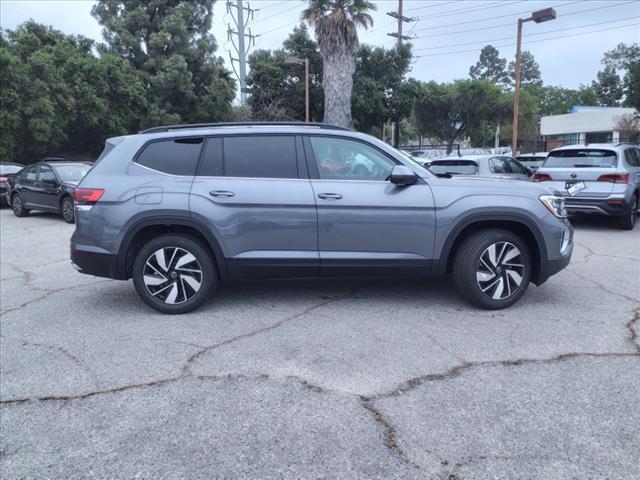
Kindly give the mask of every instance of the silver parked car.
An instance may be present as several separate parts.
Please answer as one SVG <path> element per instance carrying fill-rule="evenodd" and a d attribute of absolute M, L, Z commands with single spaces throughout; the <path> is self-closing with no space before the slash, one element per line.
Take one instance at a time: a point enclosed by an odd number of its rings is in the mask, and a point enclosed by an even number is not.
<path fill-rule="evenodd" d="M 573 185 L 582 181 L 587 188 L 574 197 L 566 199 L 566 210 L 571 213 L 593 213 L 618 217 L 621 229 L 633 229 L 636 223 L 640 202 L 640 150 L 637 146 L 629 144 L 587 144 L 560 147 L 550 152 L 545 162 L 534 175 L 533 182 L 542 182 L 559 191 L 564 192 Z"/>
<path fill-rule="evenodd" d="M 521 180 L 530 181 L 532 173 L 529 169 L 512 157 L 507 155 L 484 154 L 482 155 L 473 155 L 453 156 L 433 161 L 429 166 L 429 170 L 433 173 L 440 176 L 461 175 L 477 175 L 485 177 L 495 177 L 513 180 Z"/>
<path fill-rule="evenodd" d="M 71 260 L 84 273 L 126 280 L 131 277 L 138 294 L 150 306 L 164 313 L 185 313 L 205 303 L 220 281 L 242 278 L 318 276 L 427 276 L 451 274 L 461 293 L 475 305 L 490 309 L 505 308 L 521 298 L 530 282 L 539 285 L 570 263 L 573 230 L 564 213 L 564 199 L 533 183 L 487 180 L 480 177 L 454 180 L 436 177 L 388 145 L 367 135 L 326 124 L 220 124 L 158 127 L 133 135 L 108 139 L 103 154 L 75 191 L 76 227 L 71 239 Z"/>

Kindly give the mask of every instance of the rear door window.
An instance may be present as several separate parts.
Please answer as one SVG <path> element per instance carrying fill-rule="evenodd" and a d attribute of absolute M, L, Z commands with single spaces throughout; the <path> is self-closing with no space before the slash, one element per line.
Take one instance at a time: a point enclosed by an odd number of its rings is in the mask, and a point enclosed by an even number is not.
<path fill-rule="evenodd" d="M 489 160 L 490 169 L 492 173 L 501 174 L 505 174 L 512 173 L 510 164 L 505 157 L 494 157 Z"/>
<path fill-rule="evenodd" d="M 56 180 L 56 178 L 52 168 L 46 165 L 40 165 L 39 177 L 39 181 L 41 182 L 54 183 Z"/>
<path fill-rule="evenodd" d="M 136 161 L 139 164 L 157 171 L 172 175 L 185 176 L 194 176 L 204 139 L 200 137 L 198 138 L 192 138 L 170 139 L 158 141 L 154 141 L 146 145 L 142 151 L 138 154 Z"/>
<path fill-rule="evenodd" d="M 298 172 L 295 137 L 279 135 L 262 136 L 228 136 L 223 139 L 223 166 L 224 176 L 231 177 L 262 178 L 298 178 Z"/>
<path fill-rule="evenodd" d="M 550 152 L 543 167 L 560 168 L 592 168 L 615 167 L 617 163 L 617 156 L 615 151 L 600 149 L 569 149 L 565 150 L 559 150 Z"/>
<path fill-rule="evenodd" d="M 37 177 L 37 173 L 38 167 L 39 166 L 35 165 L 30 167 L 28 167 L 23 176 L 24 180 L 35 182 Z"/>

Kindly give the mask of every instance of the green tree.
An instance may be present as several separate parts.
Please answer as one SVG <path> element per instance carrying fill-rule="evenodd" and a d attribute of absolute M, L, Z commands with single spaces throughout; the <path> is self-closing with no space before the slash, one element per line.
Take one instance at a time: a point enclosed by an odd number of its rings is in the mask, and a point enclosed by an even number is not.
<path fill-rule="evenodd" d="M 309 59 L 310 93 L 310 111 L 312 120 L 321 120 L 323 115 L 322 70 L 322 60 L 316 44 L 309 36 L 307 26 L 301 25 L 296 28 L 283 44 L 284 48 L 275 51 L 259 50 L 253 53 L 248 60 L 250 74 L 247 77 L 247 85 L 252 91 L 248 101 L 251 108 L 253 118 L 261 120 L 274 120 L 287 119 L 304 120 L 305 116 L 304 79 L 304 66 L 285 64 L 285 60 L 290 57 Z"/>
<path fill-rule="evenodd" d="M 481 50 L 478 62 L 474 65 L 470 67 L 469 75 L 472 79 L 489 80 L 501 85 L 509 85 L 509 75 L 507 71 L 507 60 L 500 57 L 499 52 L 496 48 L 491 45 L 487 45 Z"/>
<path fill-rule="evenodd" d="M 324 116 L 324 121 L 341 126 L 351 126 L 352 122 L 351 105 L 351 99 L 353 87 L 353 77 L 356 67 L 355 56 L 358 44 L 357 27 L 362 26 L 366 28 L 373 25 L 373 20 L 369 12 L 376 9 L 375 5 L 368 0 L 309 0 L 309 7 L 303 11 L 302 17 L 314 27 L 323 63 Z"/>
<path fill-rule="evenodd" d="M 542 85 L 541 72 L 538 64 L 535 59 L 534 55 L 528 51 L 523 51 L 521 55 L 521 86 L 536 85 Z M 513 86 L 515 85 L 515 61 L 510 62 L 508 67 L 510 84 Z"/>
<path fill-rule="evenodd" d="M 640 111 L 640 44 L 636 43 L 628 45 L 621 43 L 612 50 L 605 53 L 603 60 L 605 67 L 605 71 L 608 68 L 622 73 L 623 77 L 621 86 L 624 97 L 623 105 L 635 108 Z"/>
<path fill-rule="evenodd" d="M 107 45 L 102 47 L 101 51 L 115 54 L 127 60 L 145 75 L 150 103 L 149 111 L 142 123 L 146 126 L 165 123 L 217 121 L 231 116 L 231 102 L 234 97 L 234 83 L 221 58 L 215 56 L 216 42 L 211 33 L 214 0 L 150 0 L 143 2 L 136 0 L 98 0 L 91 13 L 103 26 L 103 34 Z"/>
<path fill-rule="evenodd" d="M 410 45 L 404 45 L 387 50 L 381 47 L 371 47 L 366 45 L 359 48 L 357 55 L 352 102 L 352 108 L 356 126 L 359 130 L 369 132 L 375 127 L 379 127 L 385 122 L 390 120 L 399 125 L 399 121 L 406 116 L 410 115 L 415 97 L 411 95 L 410 86 L 406 84 L 404 78 L 409 69 L 412 56 Z"/>
<path fill-rule="evenodd" d="M 541 116 L 556 115 L 570 113 L 572 107 L 578 105 L 599 105 L 599 100 L 597 94 L 591 86 L 581 85 L 577 90 L 556 86 L 532 86 L 528 87 L 531 94 L 536 97 L 539 105 L 539 112 Z"/>
<path fill-rule="evenodd" d="M 3 87 L 0 91 L 0 154 L 3 159 L 29 161 L 35 157 L 67 150 L 83 153 L 95 154 L 101 148 L 106 137 L 128 133 L 138 128 L 140 116 L 146 111 L 146 97 L 145 88 L 138 74 L 128 62 L 112 55 L 93 56 L 93 41 L 83 37 L 69 36 L 29 20 L 12 31 L 4 32 L 0 44 L 0 77 Z"/>
<path fill-rule="evenodd" d="M 454 143 L 473 133 L 477 134 L 484 130 L 480 135 L 486 135 L 486 125 L 495 126 L 499 120 L 508 116 L 509 103 L 508 98 L 496 84 L 485 80 L 457 80 L 450 84 L 441 84 L 434 82 L 424 83 L 415 104 L 415 115 L 418 126 L 422 134 L 441 139 L 447 144 L 447 153 L 451 152 Z"/>
<path fill-rule="evenodd" d="M 610 66 L 606 66 L 603 70 L 597 73 L 597 80 L 592 82 L 592 87 L 598 98 L 600 105 L 610 107 L 619 106 L 621 100 L 623 96 L 623 91 L 622 82 L 614 67 Z"/>

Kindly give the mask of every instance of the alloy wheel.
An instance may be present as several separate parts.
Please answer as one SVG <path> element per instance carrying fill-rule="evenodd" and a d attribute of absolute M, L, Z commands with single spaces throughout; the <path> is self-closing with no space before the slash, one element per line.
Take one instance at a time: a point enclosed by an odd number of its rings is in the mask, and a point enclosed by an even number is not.
<path fill-rule="evenodd" d="M 16 195 L 13 200 L 13 209 L 15 213 L 19 214 L 21 213 L 23 208 L 22 203 L 22 202 L 19 196 Z"/>
<path fill-rule="evenodd" d="M 72 201 L 68 199 L 65 199 L 62 204 L 62 211 L 64 219 L 69 222 L 74 219 L 73 218 L 74 214 L 73 208 L 74 209 Z"/>
<path fill-rule="evenodd" d="M 494 300 L 503 300 L 509 297 L 515 293 L 522 283 L 525 270 L 525 266 L 521 251 L 514 244 L 504 241 L 494 243 L 485 249 L 479 259 L 476 270 L 476 279 L 479 287 L 483 293 Z"/>
<path fill-rule="evenodd" d="M 165 247 L 157 250 L 149 256 L 144 265 L 143 278 L 144 284 L 149 293 L 159 300 L 167 304 L 178 304 L 186 302 L 197 294 L 200 289 L 203 279 L 202 267 L 197 259 L 191 252 L 179 247 Z"/>

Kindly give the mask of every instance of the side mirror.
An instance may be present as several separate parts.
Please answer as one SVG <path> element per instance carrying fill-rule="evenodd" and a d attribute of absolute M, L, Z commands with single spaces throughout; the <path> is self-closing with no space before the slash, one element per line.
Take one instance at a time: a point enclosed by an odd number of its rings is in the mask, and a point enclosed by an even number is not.
<path fill-rule="evenodd" d="M 532 176 L 534 172 L 533 171 L 531 168 L 527 167 L 525 167 L 525 171 L 528 176 Z"/>
<path fill-rule="evenodd" d="M 417 183 L 418 178 L 411 169 L 405 166 L 401 165 L 396 165 L 393 169 L 389 177 L 390 182 L 396 185 L 411 185 Z"/>

